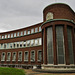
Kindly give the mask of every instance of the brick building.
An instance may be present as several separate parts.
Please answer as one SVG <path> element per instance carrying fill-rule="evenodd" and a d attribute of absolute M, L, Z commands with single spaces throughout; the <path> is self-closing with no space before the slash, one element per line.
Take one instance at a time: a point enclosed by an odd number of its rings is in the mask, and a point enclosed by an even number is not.
<path fill-rule="evenodd" d="M 55 66 L 58 67 L 68 66 L 69 67 L 75 67 L 75 12 L 66 4 L 58 3 L 47 6 L 43 11 L 43 22 L 42 22 L 38 24 L 34 25 L 24 28 L 7 32 L 0 33 L 0 66 L 18 67 L 31 68 L 40 68 L 42 65 L 42 68 L 55 67 Z"/>

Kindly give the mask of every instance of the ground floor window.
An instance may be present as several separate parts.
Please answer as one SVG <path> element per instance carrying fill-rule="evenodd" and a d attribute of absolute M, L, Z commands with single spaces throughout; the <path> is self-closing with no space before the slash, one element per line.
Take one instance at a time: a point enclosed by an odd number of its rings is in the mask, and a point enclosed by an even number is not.
<path fill-rule="evenodd" d="M 28 61 L 28 55 L 29 55 L 27 50 L 26 52 L 25 50 L 24 57 L 24 61 Z"/>
<path fill-rule="evenodd" d="M 34 62 L 35 60 L 35 51 L 31 51 L 31 61 Z"/>
<path fill-rule="evenodd" d="M 7 54 L 7 61 L 10 61 L 11 57 L 11 53 L 9 51 Z"/>
<path fill-rule="evenodd" d="M 64 54 L 65 56 L 64 51 L 65 53 L 64 46 L 64 39 L 63 30 L 63 26 L 56 26 L 56 36 L 57 48 L 57 54 L 58 64 L 64 64 L 65 60 L 64 62 L 65 59 L 64 56 L 65 58 Z"/>
<path fill-rule="evenodd" d="M 5 52 L 3 52 L 1 56 L 1 61 L 5 61 Z"/>
<path fill-rule="evenodd" d="M 72 31 L 71 27 L 67 27 L 67 32 L 68 40 L 68 44 L 69 56 L 69 60 L 70 64 L 74 64 L 74 62 L 73 51 L 72 38 Z"/>
<path fill-rule="evenodd" d="M 38 51 L 38 61 L 40 61 L 41 63 L 42 59 L 42 51 Z"/>
<path fill-rule="evenodd" d="M 16 61 L 16 52 L 13 52 L 12 57 L 12 61 Z"/>
<path fill-rule="evenodd" d="M 22 52 L 18 52 L 18 61 L 22 61 Z"/>

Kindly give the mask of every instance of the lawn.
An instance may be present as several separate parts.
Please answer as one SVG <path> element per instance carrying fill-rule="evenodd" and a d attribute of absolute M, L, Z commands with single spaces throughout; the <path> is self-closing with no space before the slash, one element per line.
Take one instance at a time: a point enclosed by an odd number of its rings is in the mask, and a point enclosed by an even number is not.
<path fill-rule="evenodd" d="M 0 75 L 25 75 L 25 73 L 23 69 L 10 68 L 2 67 L 0 67 Z"/>

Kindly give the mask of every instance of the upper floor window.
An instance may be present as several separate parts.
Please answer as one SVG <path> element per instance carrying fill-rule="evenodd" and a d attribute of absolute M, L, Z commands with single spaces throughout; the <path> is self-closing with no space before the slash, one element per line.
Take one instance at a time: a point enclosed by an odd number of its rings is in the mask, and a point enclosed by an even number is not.
<path fill-rule="evenodd" d="M 24 31 L 24 35 L 26 35 L 26 31 Z"/>
<path fill-rule="evenodd" d="M 1 36 L 0 34 L 0 38 L 1 40 Z"/>
<path fill-rule="evenodd" d="M 31 33 L 34 33 L 34 29 L 31 29 Z"/>
<path fill-rule="evenodd" d="M 24 41 L 24 47 L 26 47 L 26 41 Z"/>
<path fill-rule="evenodd" d="M 2 39 L 4 39 L 4 35 L 2 35 Z"/>
<path fill-rule="evenodd" d="M 23 32 L 21 32 L 21 36 L 23 36 Z"/>
<path fill-rule="evenodd" d="M 35 39 L 35 45 L 38 45 L 38 39 Z"/>
<path fill-rule="evenodd" d="M 14 33 L 14 37 L 16 37 L 16 33 Z"/>
<path fill-rule="evenodd" d="M 7 35 L 5 35 L 5 38 L 7 38 Z"/>
<path fill-rule="evenodd" d="M 42 45 L 42 40 L 43 39 L 39 38 L 39 45 Z"/>
<path fill-rule="evenodd" d="M 10 38 L 10 34 L 8 34 L 8 38 Z"/>
<path fill-rule="evenodd" d="M 39 33 L 41 31 L 41 27 L 39 27 Z"/>
<path fill-rule="evenodd" d="M 31 46 L 35 45 L 34 44 L 34 40 L 31 40 Z"/>
<path fill-rule="evenodd" d="M 19 36 L 19 32 L 17 32 L 17 36 Z"/>
<path fill-rule="evenodd" d="M 30 30 L 28 30 L 27 34 L 30 34 Z"/>
<path fill-rule="evenodd" d="M 13 38 L 13 32 L 11 35 L 11 38 Z"/>
<path fill-rule="evenodd" d="M 28 61 L 28 51 L 25 51 L 24 57 L 24 61 Z"/>
<path fill-rule="evenodd" d="M 35 28 L 35 33 L 38 32 L 38 28 L 39 27 Z"/>
<path fill-rule="evenodd" d="M 30 40 L 27 40 L 27 46 L 30 46 Z"/>

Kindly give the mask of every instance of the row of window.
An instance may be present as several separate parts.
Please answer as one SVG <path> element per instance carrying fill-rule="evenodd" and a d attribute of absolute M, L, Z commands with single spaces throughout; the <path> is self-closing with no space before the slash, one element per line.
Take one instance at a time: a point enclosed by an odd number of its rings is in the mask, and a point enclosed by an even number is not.
<path fill-rule="evenodd" d="M 16 33 L 6 34 L 5 35 L 0 35 L 0 39 L 6 39 L 6 38 L 14 38 L 14 37 L 24 36 L 24 35 L 29 35 L 30 34 L 36 33 L 41 31 L 41 27 L 38 28 L 37 26 L 35 29 L 33 28 L 33 29 L 30 29 L 26 31 L 26 30 L 25 31 L 17 32 Z M 35 30 L 35 31 L 34 31 Z"/>
<path fill-rule="evenodd" d="M 17 48 L 30 47 L 42 45 L 42 41 L 41 38 L 37 38 L 37 39 L 28 40 L 26 41 L 22 41 L 10 43 L 1 43 L 0 45 L 0 49 L 8 49 Z"/>
<path fill-rule="evenodd" d="M 7 52 L 6 62 L 7 61 L 11 61 L 11 58 L 13 62 L 16 61 L 17 61 L 16 59 L 17 55 L 17 53 L 15 52 L 12 53 L 12 57 L 11 54 L 11 52 Z M 30 61 L 33 62 L 35 61 L 35 51 L 33 49 L 30 54 Z M 39 50 L 37 52 L 38 56 L 37 54 L 37 59 L 40 63 L 42 59 L 42 52 L 43 51 Z M 24 61 L 28 62 L 29 60 L 29 53 L 30 52 L 26 51 L 24 53 Z M 18 62 L 19 60 L 21 63 L 22 59 L 22 54 L 23 56 L 22 51 L 19 51 L 18 53 Z M 1 57 L 1 61 L 5 61 L 5 59 L 6 53 L 4 52 L 2 52 Z"/>

